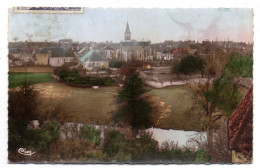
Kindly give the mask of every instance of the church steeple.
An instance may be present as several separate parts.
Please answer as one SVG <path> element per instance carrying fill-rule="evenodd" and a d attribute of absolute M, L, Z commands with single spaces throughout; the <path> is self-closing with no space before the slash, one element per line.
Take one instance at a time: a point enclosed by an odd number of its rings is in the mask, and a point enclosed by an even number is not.
<path fill-rule="evenodd" d="M 131 34 L 128 22 L 127 22 L 125 34 L 125 38 L 126 42 L 127 40 L 131 40 Z"/>

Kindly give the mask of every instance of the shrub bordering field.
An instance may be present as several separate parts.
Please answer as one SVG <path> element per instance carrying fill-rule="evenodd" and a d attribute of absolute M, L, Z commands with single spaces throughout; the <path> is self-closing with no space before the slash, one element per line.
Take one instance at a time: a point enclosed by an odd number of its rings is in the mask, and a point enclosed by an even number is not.
<path fill-rule="evenodd" d="M 109 78 L 98 78 L 84 77 L 79 75 L 78 71 L 75 70 L 71 71 L 67 71 L 63 70 L 58 73 L 58 75 L 62 81 L 66 82 L 66 83 L 74 85 L 78 85 L 93 86 L 109 86 L 114 84 L 116 82 L 113 79 Z"/>

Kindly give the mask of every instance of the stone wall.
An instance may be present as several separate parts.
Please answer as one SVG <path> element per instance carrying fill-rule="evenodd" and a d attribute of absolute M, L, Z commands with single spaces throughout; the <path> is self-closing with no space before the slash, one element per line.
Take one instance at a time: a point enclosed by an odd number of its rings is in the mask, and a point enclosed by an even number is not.
<path fill-rule="evenodd" d="M 188 84 L 199 83 L 206 83 L 208 79 L 206 78 L 197 78 L 195 79 L 186 80 L 172 81 L 165 81 L 161 82 L 152 80 L 145 80 L 144 83 L 145 84 L 151 87 L 158 88 L 162 88 L 170 86 L 176 86 Z M 213 78 L 208 82 L 213 83 Z"/>
<path fill-rule="evenodd" d="M 186 80 L 202 78 L 202 74 L 199 73 L 190 75 L 180 74 L 179 73 L 179 77 L 175 72 L 174 74 L 170 73 L 158 73 L 142 71 L 139 71 L 139 77 L 145 80 L 152 80 L 160 82 L 169 81 L 171 81 Z"/>

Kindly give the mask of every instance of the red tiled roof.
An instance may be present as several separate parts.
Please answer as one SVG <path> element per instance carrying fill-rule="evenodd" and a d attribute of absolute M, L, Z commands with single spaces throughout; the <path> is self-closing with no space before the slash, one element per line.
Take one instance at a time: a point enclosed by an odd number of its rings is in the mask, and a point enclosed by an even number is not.
<path fill-rule="evenodd" d="M 251 87 L 236 109 L 229 118 L 228 121 L 228 128 L 229 134 L 228 132 L 229 140 L 229 148 L 238 152 L 242 152 L 250 157 L 252 157 L 252 153 L 253 149 L 252 150 L 253 132 L 253 87 Z"/>

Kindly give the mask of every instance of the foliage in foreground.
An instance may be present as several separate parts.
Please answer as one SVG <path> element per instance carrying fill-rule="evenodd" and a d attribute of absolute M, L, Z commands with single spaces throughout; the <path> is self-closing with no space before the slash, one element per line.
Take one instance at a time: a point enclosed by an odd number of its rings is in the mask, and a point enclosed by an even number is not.
<path fill-rule="evenodd" d="M 84 125 L 81 129 L 81 133 L 84 139 L 91 143 L 95 145 L 99 145 L 101 141 L 100 137 L 101 133 L 100 130 L 97 130 L 90 126 L 86 125 Z"/>
<path fill-rule="evenodd" d="M 223 77 L 218 80 L 213 89 L 212 89 L 208 92 L 205 93 L 206 98 L 220 109 L 224 111 L 228 115 L 230 115 L 237 106 L 239 103 L 242 97 L 241 93 L 238 90 L 230 79 L 228 80 Z"/>
<path fill-rule="evenodd" d="M 147 132 L 143 132 L 134 140 L 127 140 L 122 133 L 115 130 L 106 131 L 103 146 L 97 146 L 84 139 L 79 139 L 69 138 L 64 140 L 58 139 L 59 135 L 59 124 L 51 122 L 45 124 L 42 129 L 36 130 L 31 130 L 24 124 L 17 124 L 20 122 L 9 121 L 9 150 L 13 151 L 20 147 L 37 152 L 38 153 L 28 160 L 35 161 L 42 161 L 42 159 L 52 162 L 67 162 L 90 163 L 208 163 L 210 159 L 209 155 L 203 150 L 199 150 L 195 152 L 187 149 L 159 147 L 157 141 L 153 138 L 151 133 Z M 11 159 L 16 160 L 11 155 Z M 16 130 L 22 130 L 21 132 Z"/>
<path fill-rule="evenodd" d="M 85 156 L 83 160 L 87 162 L 96 163 L 210 163 L 210 156 L 203 150 L 199 150 L 195 152 L 188 149 L 184 150 L 177 148 L 159 148 L 157 141 L 152 138 L 152 134 L 148 132 L 143 133 L 137 138 L 133 141 L 129 141 L 124 138 L 123 134 L 117 131 L 113 130 L 108 132 L 106 136 L 102 152 L 97 152 L 91 153 Z"/>
<path fill-rule="evenodd" d="M 56 140 L 59 136 L 59 126 L 57 123 L 51 122 L 46 123 L 42 129 L 37 130 L 33 130 L 28 127 L 30 121 L 34 119 L 33 113 L 37 104 L 35 101 L 37 93 L 29 86 L 26 85 L 22 87 L 14 90 L 9 90 L 9 97 L 8 104 L 9 102 L 8 111 L 8 118 L 9 116 L 8 125 L 8 148 L 11 150 L 15 150 L 22 147 L 25 148 L 32 149 L 43 152 L 47 150 L 50 143 Z"/>
<path fill-rule="evenodd" d="M 242 97 L 236 86 L 232 80 L 236 77 L 252 77 L 253 62 L 251 58 L 246 57 L 238 53 L 234 52 L 229 55 L 228 59 L 228 63 L 226 65 L 224 69 L 224 73 L 218 80 L 214 86 L 210 91 L 205 93 L 205 97 L 206 97 L 208 101 L 212 102 L 215 105 L 220 109 L 226 112 L 227 115 L 230 115 L 232 113 L 239 103 Z"/>
<path fill-rule="evenodd" d="M 19 88 L 9 90 L 8 95 L 9 96 L 8 101 L 8 115 L 9 119 L 18 120 L 20 120 L 28 124 L 30 120 L 33 120 L 34 118 L 33 113 L 37 105 L 35 100 L 37 95 L 37 92 L 33 90 L 33 88 L 27 85 L 25 85 Z"/>
<path fill-rule="evenodd" d="M 79 160 L 84 156 L 94 151 L 95 151 L 94 146 L 84 140 L 75 139 L 73 138 L 68 138 L 70 139 L 63 140 L 59 140 L 55 141 L 50 145 L 49 149 L 50 157 L 50 161 L 56 161 L 54 162 L 65 161 L 70 162 L 73 160 Z"/>
<path fill-rule="evenodd" d="M 8 132 L 8 149 L 11 150 L 16 150 L 21 147 L 39 152 L 46 152 L 49 147 L 50 144 L 58 139 L 59 135 L 59 126 L 57 123 L 51 122 L 46 123 L 42 129 L 37 130 L 33 130 L 28 128 L 27 124 L 22 121 L 18 120 L 9 120 L 8 125 L 9 125 Z"/>

